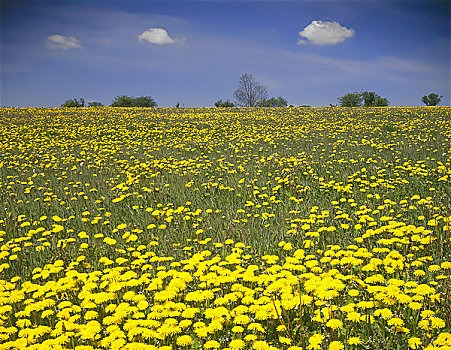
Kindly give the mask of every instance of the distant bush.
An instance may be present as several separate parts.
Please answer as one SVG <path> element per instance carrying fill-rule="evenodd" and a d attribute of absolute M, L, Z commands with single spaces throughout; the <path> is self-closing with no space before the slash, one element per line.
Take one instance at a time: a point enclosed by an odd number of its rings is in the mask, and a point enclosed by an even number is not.
<path fill-rule="evenodd" d="M 66 100 L 62 105 L 61 103 L 61 107 L 83 107 L 85 106 L 85 102 L 83 98 L 79 99 L 70 99 Z"/>
<path fill-rule="evenodd" d="M 88 105 L 90 107 L 99 107 L 103 106 L 103 104 L 99 102 L 93 101 L 91 102 L 89 102 Z"/>
<path fill-rule="evenodd" d="M 338 98 L 339 103 L 341 107 L 361 107 L 363 104 L 363 107 L 383 107 L 388 106 L 390 102 L 389 102 L 387 98 L 383 98 L 374 92 L 364 91 L 356 92 L 348 93 L 343 96 Z"/>
<path fill-rule="evenodd" d="M 360 93 L 364 103 L 364 107 L 383 107 L 388 106 L 389 102 L 387 98 L 383 98 L 374 92 L 373 92 L 364 91 Z"/>
<path fill-rule="evenodd" d="M 150 96 L 132 97 L 124 95 L 123 95 L 121 96 L 116 96 L 111 105 L 111 107 L 155 107 L 158 105 L 157 104 L 154 99 L 153 100 Z"/>
<path fill-rule="evenodd" d="M 422 97 L 422 102 L 426 104 L 428 106 L 435 106 L 439 104 L 443 96 L 439 96 L 439 95 L 435 93 L 431 93 L 431 94 Z"/>
<path fill-rule="evenodd" d="M 358 107 L 362 106 L 362 99 L 360 93 L 356 92 L 352 92 L 354 93 L 348 93 L 343 96 L 338 98 L 339 104 L 342 107 Z"/>
<path fill-rule="evenodd" d="M 217 107 L 234 107 L 234 105 L 231 101 L 227 100 L 228 101 L 222 101 L 222 99 L 221 99 L 217 101 L 216 101 L 214 105 Z"/>
<path fill-rule="evenodd" d="M 276 98 L 274 97 L 267 99 L 263 99 L 257 103 L 257 106 L 262 107 L 286 107 L 288 104 L 287 100 L 281 97 Z"/>

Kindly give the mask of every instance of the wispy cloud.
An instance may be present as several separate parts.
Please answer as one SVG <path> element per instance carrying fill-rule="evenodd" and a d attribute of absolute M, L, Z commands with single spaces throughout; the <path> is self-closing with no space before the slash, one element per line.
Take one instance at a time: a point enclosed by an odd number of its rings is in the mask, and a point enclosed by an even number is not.
<path fill-rule="evenodd" d="M 49 50 L 58 50 L 67 51 L 71 49 L 78 49 L 83 48 L 83 46 L 79 40 L 72 36 L 65 36 L 57 34 L 53 35 L 51 35 L 47 37 L 46 44 L 46 48 Z"/>
<path fill-rule="evenodd" d="M 310 42 L 315 45 L 327 45 L 336 44 L 344 41 L 349 38 L 353 37 L 355 33 L 354 29 L 349 29 L 340 25 L 338 22 L 331 22 L 325 21 L 318 20 L 310 22 L 312 23 L 304 28 L 299 34 L 302 38 L 306 38 L 308 40 L 300 39 L 297 44 L 305 44 Z"/>
<path fill-rule="evenodd" d="M 171 38 L 166 30 L 162 28 L 151 28 L 141 33 L 138 37 L 139 42 L 145 42 L 153 44 L 161 45 L 170 44 L 180 44 L 184 42 L 187 38 L 181 37 Z"/>

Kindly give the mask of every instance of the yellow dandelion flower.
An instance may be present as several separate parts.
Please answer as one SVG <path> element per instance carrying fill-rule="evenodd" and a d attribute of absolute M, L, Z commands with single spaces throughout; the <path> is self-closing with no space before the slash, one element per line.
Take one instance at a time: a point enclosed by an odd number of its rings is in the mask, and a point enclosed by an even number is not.
<path fill-rule="evenodd" d="M 178 337 L 177 337 L 176 341 L 177 345 L 182 346 L 187 346 L 192 344 L 193 340 L 190 335 L 183 335 Z"/>
<path fill-rule="evenodd" d="M 235 339 L 230 342 L 229 347 L 232 350 L 239 350 L 243 349 L 246 345 L 246 344 L 243 340 L 239 339 Z"/>
<path fill-rule="evenodd" d="M 353 312 L 355 311 L 351 312 L 347 314 L 347 318 L 349 321 L 357 323 L 361 321 L 360 320 L 361 315 L 357 312 Z"/>
<path fill-rule="evenodd" d="M 353 337 L 349 338 L 348 343 L 350 345 L 357 345 L 361 344 L 361 340 L 359 336 L 355 336 L 357 337 Z"/>
<path fill-rule="evenodd" d="M 422 306 L 422 304 L 418 302 L 413 302 L 409 303 L 409 308 L 411 308 L 413 310 L 417 310 L 421 308 Z"/>
<path fill-rule="evenodd" d="M 431 324 L 431 328 L 434 329 L 439 329 L 444 328 L 446 324 L 444 320 L 438 317 L 432 317 L 430 318 Z"/>
<path fill-rule="evenodd" d="M 390 326 L 401 327 L 404 325 L 404 321 L 400 318 L 397 317 L 390 319 L 387 324 Z"/>
<path fill-rule="evenodd" d="M 244 338 L 245 341 L 248 342 L 253 342 L 257 340 L 258 338 L 258 336 L 254 334 L 247 334 Z"/>
<path fill-rule="evenodd" d="M 218 341 L 212 340 L 208 340 L 203 346 L 204 349 L 216 349 L 220 348 L 220 343 Z"/>
<path fill-rule="evenodd" d="M 321 334 L 314 334 L 309 338 L 309 342 L 308 349 L 316 350 L 320 350 L 321 348 L 321 344 L 324 338 L 325 337 Z"/>
<path fill-rule="evenodd" d="M 191 326 L 192 322 L 192 321 L 188 319 L 184 319 L 179 322 L 179 326 L 182 328 L 186 328 L 190 326 Z"/>
<path fill-rule="evenodd" d="M 268 350 L 270 349 L 270 345 L 265 341 L 261 340 L 257 341 L 254 341 L 253 344 L 253 349 L 258 350 Z"/>
<path fill-rule="evenodd" d="M 334 329 L 338 329 L 342 328 L 343 324 L 343 322 L 337 319 L 330 319 L 326 324 L 327 327 Z"/>
<path fill-rule="evenodd" d="M 257 323 L 253 322 L 255 323 L 250 323 L 247 328 L 248 330 L 262 332 L 260 333 L 265 333 L 266 331 L 264 327 L 259 323 Z"/>
<path fill-rule="evenodd" d="M 232 327 L 231 331 L 234 333 L 242 333 L 244 330 L 245 329 L 241 326 L 236 326 Z"/>
<path fill-rule="evenodd" d="M 286 337 L 280 336 L 279 335 L 279 340 L 282 344 L 291 345 L 292 341 L 291 339 Z"/>
<path fill-rule="evenodd" d="M 352 289 L 348 291 L 348 295 L 352 297 L 355 297 L 359 295 L 359 291 L 355 289 Z"/>
<path fill-rule="evenodd" d="M 413 338 L 409 338 L 408 341 L 409 348 L 414 349 L 416 349 L 420 347 L 422 343 L 421 339 L 417 337 L 411 337 Z"/>
<path fill-rule="evenodd" d="M 331 350 L 342 350 L 344 349 L 344 345 L 343 344 L 341 341 L 332 341 L 330 344 L 328 349 Z"/>

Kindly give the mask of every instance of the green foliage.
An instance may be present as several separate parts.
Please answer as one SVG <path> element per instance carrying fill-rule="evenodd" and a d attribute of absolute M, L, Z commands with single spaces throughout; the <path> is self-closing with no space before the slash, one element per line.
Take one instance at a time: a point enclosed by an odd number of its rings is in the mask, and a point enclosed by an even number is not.
<path fill-rule="evenodd" d="M 375 103 L 378 96 L 375 92 L 371 92 L 365 91 L 360 93 L 364 103 L 365 108 L 366 107 L 371 106 Z"/>
<path fill-rule="evenodd" d="M 100 102 L 94 101 L 90 101 L 92 102 L 89 102 L 88 106 L 91 107 L 100 107 L 104 105 Z"/>
<path fill-rule="evenodd" d="M 361 107 L 363 104 L 363 107 L 385 107 L 389 105 L 388 99 L 380 96 L 373 91 L 363 91 L 350 93 L 338 98 L 341 107 Z"/>
<path fill-rule="evenodd" d="M 439 104 L 443 96 L 439 96 L 438 94 L 434 93 L 430 93 L 430 94 L 426 96 L 426 95 L 421 98 L 422 102 L 426 104 L 428 106 L 435 106 Z"/>
<path fill-rule="evenodd" d="M 288 104 L 287 100 L 279 96 L 278 98 L 272 97 L 268 99 L 264 99 L 257 103 L 259 104 L 256 104 L 260 107 L 286 107 Z"/>
<path fill-rule="evenodd" d="M 83 107 L 85 106 L 85 102 L 83 98 L 78 99 L 80 100 L 73 98 L 75 99 L 69 99 L 64 102 L 61 106 L 62 107 Z"/>
<path fill-rule="evenodd" d="M 125 95 L 120 95 L 122 96 L 116 96 L 111 105 L 113 107 L 155 107 L 158 105 L 157 104 L 154 99 L 153 99 L 149 96 L 133 97 Z"/>
<path fill-rule="evenodd" d="M 124 95 L 120 96 L 116 96 L 111 105 L 113 107 L 134 107 L 133 99 L 135 99 L 132 97 Z"/>
<path fill-rule="evenodd" d="M 377 97 L 375 101 L 373 106 L 371 107 L 387 107 L 389 104 L 390 103 L 387 98 Z"/>
<path fill-rule="evenodd" d="M 377 94 L 373 91 L 371 92 L 367 91 L 363 91 L 360 93 L 364 103 L 364 107 L 383 107 L 388 106 L 389 102 L 387 98 L 383 98 Z"/>
<path fill-rule="evenodd" d="M 362 99 L 361 94 L 357 92 L 352 92 L 354 93 L 348 93 L 343 96 L 338 98 L 339 103 L 341 107 L 358 107 L 362 106 Z"/>
<path fill-rule="evenodd" d="M 234 106 L 233 102 L 229 101 L 230 100 L 222 101 L 222 99 L 221 99 L 217 101 L 216 101 L 214 105 L 217 107 L 234 107 Z"/>

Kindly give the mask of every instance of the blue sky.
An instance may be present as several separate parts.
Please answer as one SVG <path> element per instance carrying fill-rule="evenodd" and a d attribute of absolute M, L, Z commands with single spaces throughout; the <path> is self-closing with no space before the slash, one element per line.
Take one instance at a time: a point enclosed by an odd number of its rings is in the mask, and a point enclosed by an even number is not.
<path fill-rule="evenodd" d="M 115 96 L 124 94 L 133 96 L 150 95 L 162 106 L 174 106 L 179 101 L 185 106 L 213 106 L 218 99 L 232 99 L 239 77 L 244 73 L 252 74 L 257 80 L 268 88 L 269 96 L 282 96 L 294 105 L 326 106 L 337 103 L 337 97 L 352 91 L 369 90 L 388 98 L 393 106 L 422 106 L 421 97 L 433 91 L 443 96 L 441 105 L 450 105 L 450 2 L 429 0 L 405 1 L 194 1 L 42 1 L 2 0 L 1 25 L 1 106 L 58 106 L 68 98 L 83 98 L 109 105 Z"/>

